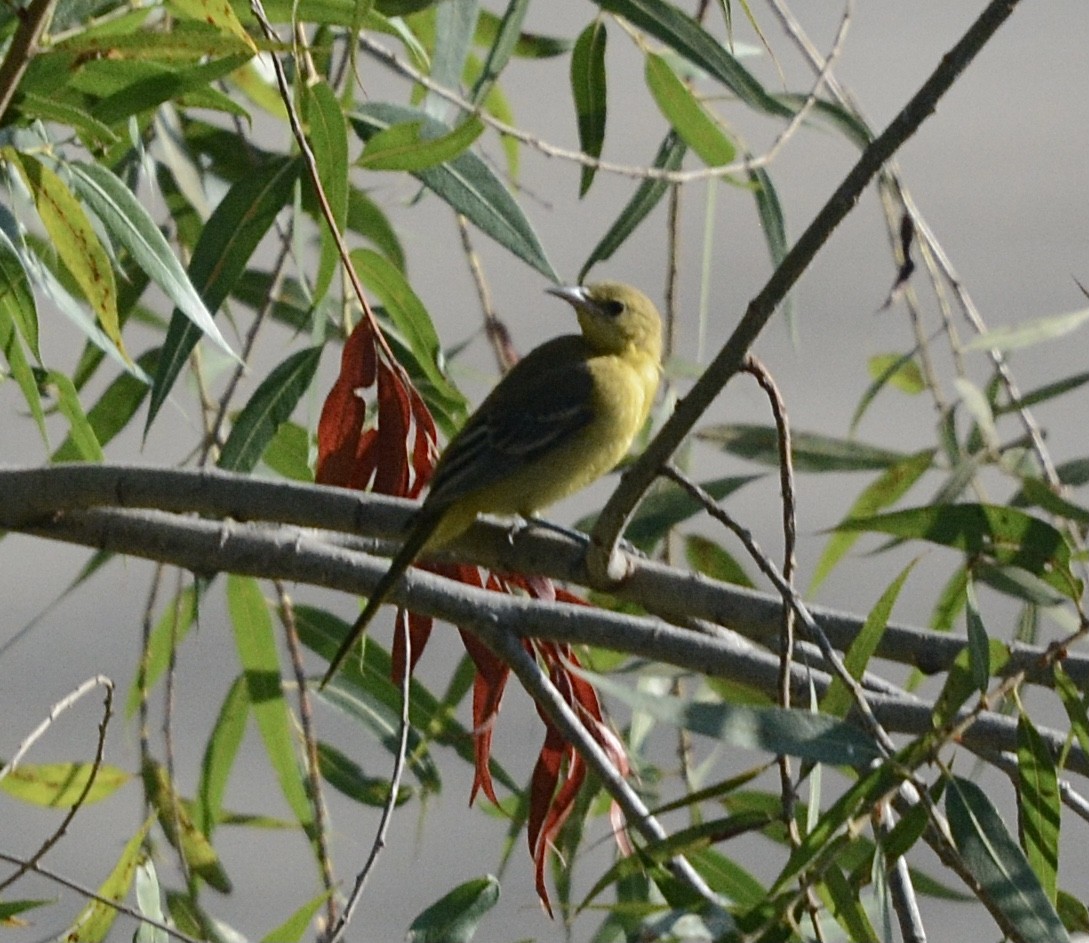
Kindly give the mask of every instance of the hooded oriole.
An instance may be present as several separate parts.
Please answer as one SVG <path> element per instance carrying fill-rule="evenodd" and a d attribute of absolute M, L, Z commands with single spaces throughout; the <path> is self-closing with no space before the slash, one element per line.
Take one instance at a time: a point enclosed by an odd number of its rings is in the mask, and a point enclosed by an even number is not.
<path fill-rule="evenodd" d="M 322 687 L 332 678 L 398 579 L 424 549 L 437 547 L 463 533 L 480 513 L 529 516 L 585 486 L 613 468 L 625 456 L 648 415 L 658 387 L 661 351 L 661 319 L 653 303 L 639 290 L 613 281 L 582 287 L 549 288 L 550 292 L 569 302 L 576 310 L 582 333 L 550 339 L 518 362 L 502 379 L 446 447 L 436 466 L 428 495 L 411 523 L 405 541 L 332 660 L 321 682 Z"/>

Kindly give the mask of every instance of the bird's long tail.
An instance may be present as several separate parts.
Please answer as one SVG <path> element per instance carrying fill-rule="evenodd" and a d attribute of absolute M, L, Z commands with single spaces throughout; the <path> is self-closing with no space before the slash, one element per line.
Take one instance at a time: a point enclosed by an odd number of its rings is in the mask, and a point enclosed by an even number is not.
<path fill-rule="evenodd" d="M 360 615 L 354 623 L 330 663 L 319 685 L 319 689 L 323 689 L 337 672 L 348 655 L 366 631 L 374 616 L 402 575 L 421 553 L 443 518 L 443 511 L 425 515 L 421 512 L 417 517 L 402 547 L 393 558 L 388 569 L 379 581 Z"/>

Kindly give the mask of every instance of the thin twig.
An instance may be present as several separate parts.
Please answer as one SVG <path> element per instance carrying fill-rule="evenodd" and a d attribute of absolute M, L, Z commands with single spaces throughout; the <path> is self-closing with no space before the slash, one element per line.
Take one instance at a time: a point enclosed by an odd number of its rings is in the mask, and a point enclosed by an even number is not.
<path fill-rule="evenodd" d="M 103 760 L 107 727 L 112 714 L 112 706 L 114 687 L 112 680 L 102 675 L 97 675 L 84 682 L 72 692 L 51 708 L 46 718 L 20 745 L 12 759 L 0 769 L 0 780 L 13 771 L 29 749 L 48 729 L 60 714 L 76 703 L 87 692 L 100 686 L 105 688 L 103 715 L 98 726 L 98 737 L 95 754 L 82 789 L 56 829 L 42 843 L 34 854 L 22 861 L 18 870 L 0 883 L 1 892 L 29 870 L 35 870 L 38 863 L 51 848 L 66 834 L 68 827 L 84 804 L 95 782 Z"/>
<path fill-rule="evenodd" d="M 788 291 L 792 288 L 831 235 L 854 206 L 867 185 L 904 142 L 911 137 L 1015 7 L 1019 0 L 993 0 L 941 61 L 923 85 L 877 138 L 872 141 L 749 305 L 736 330 L 636 462 L 628 468 L 598 518 L 593 535 L 593 553 L 599 556 L 590 571 L 608 574 L 618 538 L 640 498 L 732 376 Z"/>
<path fill-rule="evenodd" d="M 317 738 L 314 726 L 313 709 L 306 675 L 293 602 L 282 581 L 275 580 L 274 585 L 277 595 L 281 623 L 285 630 L 285 639 L 298 691 L 299 717 L 304 748 L 310 799 L 314 815 L 316 848 L 323 884 L 327 892 L 326 915 L 329 926 L 333 925 L 337 918 L 334 871 L 328 845 L 328 812 L 321 783 Z"/>
<path fill-rule="evenodd" d="M 461 214 L 456 215 L 462 245 L 477 292 L 484 319 L 485 333 L 494 353 L 500 373 L 505 373 L 518 361 L 519 355 L 514 347 L 509 329 L 496 313 L 491 294 L 479 256 L 474 247 L 466 218 Z"/>
<path fill-rule="evenodd" d="M 402 700 L 398 746 L 390 779 L 389 796 L 383 808 L 377 831 L 365 864 L 357 875 L 340 919 L 332 928 L 324 943 L 338 943 L 343 937 L 361 900 L 365 886 L 379 855 L 386 846 L 388 832 L 400 790 L 400 785 L 406 763 L 410 725 L 409 711 L 410 707 L 412 650 L 407 617 L 397 621 L 403 634 L 404 656 L 404 671 L 401 680 L 401 694 Z M 335 690 L 336 680 L 329 686 Z"/>
<path fill-rule="evenodd" d="M 84 898 L 95 902 L 157 929 L 184 943 L 202 943 L 202 941 L 179 930 L 174 926 L 150 917 L 115 899 L 103 896 L 94 890 L 69 879 L 37 863 L 27 869 L 75 892 Z M 17 865 L 25 864 L 23 858 L 0 851 L 0 860 Z"/>

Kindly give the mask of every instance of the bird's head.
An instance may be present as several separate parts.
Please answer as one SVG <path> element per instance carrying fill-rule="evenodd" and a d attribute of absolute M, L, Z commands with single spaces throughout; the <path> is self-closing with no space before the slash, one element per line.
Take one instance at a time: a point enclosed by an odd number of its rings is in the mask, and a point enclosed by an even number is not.
<path fill-rule="evenodd" d="M 549 292 L 565 300 L 575 308 L 584 337 L 594 349 L 603 353 L 618 353 L 633 348 L 646 353 L 659 361 L 661 354 L 661 318 L 654 303 L 641 291 L 624 283 L 607 281 L 584 286 L 548 288 Z"/>

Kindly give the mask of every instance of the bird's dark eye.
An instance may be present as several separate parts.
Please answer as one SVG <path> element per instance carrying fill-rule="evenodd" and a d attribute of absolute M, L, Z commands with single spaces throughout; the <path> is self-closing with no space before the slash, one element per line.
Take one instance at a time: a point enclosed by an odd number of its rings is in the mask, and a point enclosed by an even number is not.
<path fill-rule="evenodd" d="M 625 306 L 623 302 L 615 299 L 611 299 L 603 302 L 601 308 L 605 314 L 614 319 L 623 313 Z"/>

